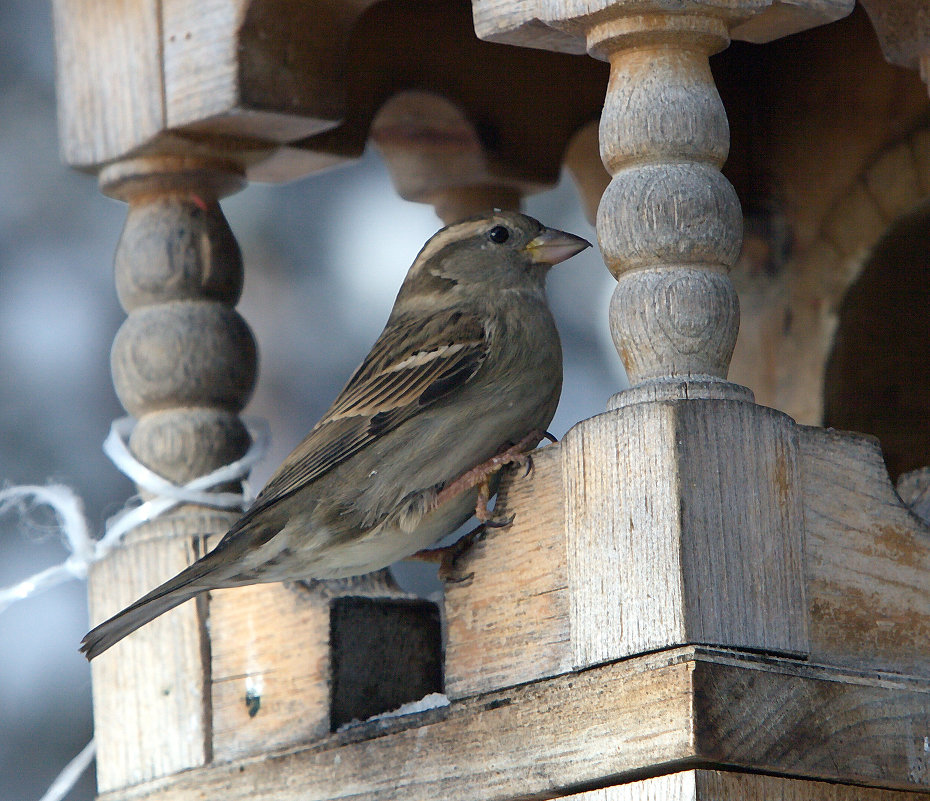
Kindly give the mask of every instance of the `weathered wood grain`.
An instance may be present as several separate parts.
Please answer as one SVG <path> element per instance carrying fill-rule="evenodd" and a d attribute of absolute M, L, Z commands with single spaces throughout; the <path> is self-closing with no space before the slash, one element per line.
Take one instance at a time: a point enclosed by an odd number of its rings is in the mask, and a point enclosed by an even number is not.
<path fill-rule="evenodd" d="M 794 0 L 772 0 L 761 12 L 749 17 L 746 21 L 732 26 L 731 37 L 736 40 L 758 43 L 765 43 L 841 19 L 852 12 L 855 0 L 805 0 L 799 3 Z"/>
<path fill-rule="evenodd" d="M 56 0 L 53 4 L 56 47 L 56 82 L 60 143 L 66 162 L 82 166 L 101 163 L 124 154 L 155 136 L 164 126 L 164 89 L 161 59 L 160 0 L 112 0 L 89 4 L 80 0 Z"/>
<path fill-rule="evenodd" d="M 211 759 L 210 704 L 203 657 L 206 639 L 203 604 L 190 601 L 142 628 L 93 662 L 92 677 L 95 729 L 98 752 L 97 783 L 101 792 L 206 764 Z M 99 623 L 187 566 L 200 554 L 190 531 L 224 531 L 234 516 L 189 510 L 163 517 L 128 534 L 126 545 L 93 566 L 88 580 L 91 624 Z"/>
<path fill-rule="evenodd" d="M 474 34 L 469 5 L 453 0 L 378 3 L 367 1 L 308 3 L 295 0 L 207 0 L 198 4 L 179 0 L 103 0 L 90 11 L 72 0 L 60 0 L 56 5 L 60 137 L 67 162 L 77 167 L 95 170 L 109 162 L 142 154 L 196 155 L 233 160 L 253 178 L 264 180 L 289 180 L 359 156 L 365 148 L 372 119 L 390 98 L 411 89 L 434 92 L 465 108 L 486 152 L 486 164 L 446 190 L 503 185 L 510 206 L 515 202 L 514 186 L 532 186 L 535 192 L 558 181 L 563 147 L 577 128 L 597 117 L 606 70 L 592 61 L 537 51 L 527 54 L 479 41 Z M 450 220 L 460 205 L 444 198 L 440 204 Z M 418 118 L 424 129 L 414 137 L 424 144 L 430 120 Z M 521 103 L 499 102 L 504 97 L 521 97 Z M 539 114 L 547 106 L 559 112 Z M 464 204 L 474 209 L 474 197 Z"/>
<path fill-rule="evenodd" d="M 572 648 L 576 667 L 684 643 L 716 644 L 774 652 L 807 653 L 802 534 L 795 427 L 789 417 L 753 404 L 725 401 L 697 400 L 657 404 L 636 404 L 581 422 L 562 439 Z"/>
<path fill-rule="evenodd" d="M 930 528 L 909 511 L 892 488 L 876 439 L 867 436 L 814 428 L 800 427 L 801 476 L 804 504 L 811 660 L 930 675 Z"/>
<path fill-rule="evenodd" d="M 584 40 L 576 20 L 558 11 L 567 6 L 578 16 L 583 12 L 602 15 L 606 7 L 624 5 L 610 1 L 551 4 L 541 0 L 472 0 L 476 31 L 481 38 L 522 46 L 570 52 L 584 52 Z M 740 9 L 747 20 L 742 22 L 739 17 L 731 32 L 732 38 L 754 42 L 766 42 L 842 18 L 851 12 L 853 3 L 848 0 L 806 0 L 802 2 L 770 0 L 762 3 L 725 4 L 727 9 Z M 631 15 L 640 7 L 631 5 Z"/>
<path fill-rule="evenodd" d="M 926 680 L 876 672 L 820 668 L 786 660 L 764 659 L 750 667 L 741 658 L 722 655 L 715 656 L 713 666 L 698 659 L 694 677 L 695 751 L 710 762 L 790 775 L 861 783 L 878 786 L 918 789 L 930 788 L 926 739 L 930 726 L 930 686 Z"/>
<path fill-rule="evenodd" d="M 590 420 L 539 456 L 537 471 L 528 479 L 515 478 L 502 487 L 502 508 L 516 515 L 512 527 L 492 534 L 462 559 L 461 572 L 474 574 L 470 581 L 448 586 L 447 680 L 450 694 L 460 697 L 555 675 L 566 670 L 645 651 L 701 641 L 736 647 L 805 652 L 816 662 L 930 675 L 930 530 L 895 495 L 874 440 L 858 435 L 795 426 L 777 413 L 760 408 L 748 416 L 731 402 L 705 401 L 677 415 L 674 405 L 634 406 Z M 710 502 L 729 482 L 731 500 Z M 710 428 L 731 433 L 729 440 L 710 435 Z M 562 460 L 563 477 L 554 473 L 557 460 Z"/>
<path fill-rule="evenodd" d="M 553 444 L 533 452 L 533 472 L 527 477 L 510 472 L 502 481 L 494 516 L 502 520 L 514 514 L 513 524 L 505 529 L 494 529 L 461 560 L 460 575 L 471 578 L 446 584 L 445 604 L 447 625 L 445 689 L 450 698 L 474 695 L 568 671 L 572 665 L 568 607 L 569 600 L 564 543 L 561 534 L 564 517 L 560 444 Z"/>
<path fill-rule="evenodd" d="M 352 21 L 370 5 L 372 0 L 316 6 L 287 0 L 259 3 L 236 0 L 192 4 L 181 0 L 162 0 L 166 125 L 171 128 L 253 138 L 271 144 L 291 142 L 334 127 L 344 113 L 344 88 L 338 80 Z"/>
<path fill-rule="evenodd" d="M 210 675 L 213 752 L 215 761 L 226 761 L 314 739 L 329 732 L 330 691 L 330 652 L 329 648 L 330 604 L 322 595 L 279 584 L 268 584 L 211 592 L 208 623 L 211 656 Z"/>
<path fill-rule="evenodd" d="M 925 790 L 930 786 L 923 741 L 930 722 L 930 686 L 927 681 L 812 666 L 798 662 L 701 649 L 685 648 L 633 659 L 453 703 L 450 707 L 358 728 L 315 745 L 184 773 L 103 796 L 104 801 L 191 801 L 217 798 L 277 801 L 298 792 L 305 801 L 342 798 L 377 801 L 389 799 L 503 799 L 561 795 L 586 785 L 618 782 L 645 770 L 717 764 L 883 787 Z"/>

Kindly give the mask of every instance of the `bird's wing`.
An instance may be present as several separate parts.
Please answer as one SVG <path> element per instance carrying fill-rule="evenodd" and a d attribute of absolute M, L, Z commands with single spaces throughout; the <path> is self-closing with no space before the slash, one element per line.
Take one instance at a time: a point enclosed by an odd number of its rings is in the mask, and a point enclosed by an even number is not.
<path fill-rule="evenodd" d="M 415 414 L 463 386 L 474 376 L 486 359 L 489 351 L 486 328 L 477 316 L 466 312 L 450 311 L 425 320 L 420 316 L 401 317 L 390 323 L 325 415 L 268 482 L 246 515 L 247 519 L 318 478 Z"/>

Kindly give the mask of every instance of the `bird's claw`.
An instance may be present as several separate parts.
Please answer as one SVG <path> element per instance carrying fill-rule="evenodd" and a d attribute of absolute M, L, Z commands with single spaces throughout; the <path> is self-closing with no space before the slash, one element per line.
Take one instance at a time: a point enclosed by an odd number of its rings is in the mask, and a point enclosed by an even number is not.
<path fill-rule="evenodd" d="M 485 521 L 452 544 L 441 549 L 436 549 L 442 551 L 437 578 L 447 583 L 464 583 L 470 581 L 474 575 L 474 571 L 462 576 L 457 575 L 457 564 L 460 558 L 469 551 L 478 542 L 486 537 L 488 527 L 497 527 L 490 521 Z"/>
<path fill-rule="evenodd" d="M 493 520 L 491 519 L 484 521 L 483 525 L 488 528 L 505 528 L 511 525 L 515 518 L 515 513 L 512 513 L 509 517 L 503 520 Z"/>
<path fill-rule="evenodd" d="M 533 461 L 528 451 L 544 437 L 552 437 L 537 428 L 517 443 L 503 449 L 483 463 L 467 471 L 439 489 L 433 501 L 433 508 L 437 507 L 451 499 L 475 487 L 478 488 L 475 510 L 475 516 L 483 523 L 491 517 L 487 507 L 491 496 L 490 484 L 492 476 L 509 465 L 525 465 L 524 477 L 529 476 L 533 469 Z"/>

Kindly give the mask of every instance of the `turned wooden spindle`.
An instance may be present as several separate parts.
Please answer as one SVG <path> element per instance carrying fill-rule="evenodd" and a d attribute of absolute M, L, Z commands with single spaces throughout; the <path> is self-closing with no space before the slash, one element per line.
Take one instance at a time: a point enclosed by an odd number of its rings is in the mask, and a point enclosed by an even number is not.
<path fill-rule="evenodd" d="M 404 199 L 432 205 L 438 217 L 447 225 L 496 208 L 520 210 L 522 194 L 530 189 L 528 182 L 515 176 L 511 165 L 495 164 L 475 128 L 461 108 L 442 96 L 431 92 L 407 91 L 390 98 L 373 120 L 369 134 L 387 164 L 397 192 Z"/>
<path fill-rule="evenodd" d="M 295 585 L 273 583 L 210 592 L 142 628 L 94 662 L 95 711 L 102 766 L 98 785 L 103 792 L 213 761 L 222 761 L 322 737 L 334 726 L 392 708 L 440 689 L 438 613 L 433 603 L 413 601 L 387 586 L 328 588 L 326 592 L 308 592 Z M 234 308 L 242 287 L 243 271 L 239 249 L 218 205 L 218 197 L 240 185 L 239 172 L 223 163 L 171 158 L 147 158 L 115 165 L 101 174 L 104 191 L 129 202 L 129 214 L 116 256 L 116 289 L 129 316 L 117 336 L 112 355 L 114 382 L 122 403 L 138 421 L 129 443 L 137 460 L 179 485 L 241 457 L 251 441 L 239 415 L 251 392 L 256 376 L 256 350 L 250 331 Z M 186 505 L 130 533 L 121 547 L 96 570 L 91 590 L 93 619 L 99 622 L 183 568 L 215 543 L 239 514 Z M 352 678 L 367 669 L 366 679 L 378 692 Z M 377 644 L 379 660 L 369 659 Z"/>
<path fill-rule="evenodd" d="M 218 198 L 242 185 L 239 171 L 225 163 L 195 159 L 146 157 L 117 163 L 101 171 L 100 182 L 105 192 L 129 203 L 129 212 L 116 255 L 116 286 L 128 317 L 116 337 L 112 352 L 112 378 L 122 404 L 138 421 L 129 443 L 135 458 L 163 477 L 179 485 L 243 456 L 251 438 L 238 415 L 251 394 L 256 375 L 256 347 L 247 325 L 234 309 L 242 287 L 243 273 L 240 251 L 218 204 Z M 206 632 L 207 600 L 202 596 L 149 624 L 93 662 L 95 724 L 99 750 L 98 786 L 101 792 L 209 762 L 212 756 L 209 640 Z M 89 586 L 92 620 L 97 623 L 180 570 L 204 552 L 206 535 L 223 533 L 238 513 L 185 505 L 126 534 L 123 544 L 92 570 Z"/>
<path fill-rule="evenodd" d="M 739 303 L 728 272 L 740 252 L 741 212 L 735 190 L 719 171 L 730 147 L 728 123 L 708 65 L 708 56 L 728 45 L 725 22 L 714 15 L 617 15 L 587 28 L 589 51 L 611 62 L 611 75 L 600 125 L 601 158 L 613 177 L 602 198 L 597 217 L 598 238 L 605 262 L 618 281 L 610 305 L 610 330 L 634 390 L 615 399 L 615 404 L 650 398 L 719 397 L 749 398 L 748 392 L 725 381 L 739 326 Z"/>
<path fill-rule="evenodd" d="M 229 165 L 222 171 L 185 159 L 150 159 L 119 163 L 100 175 L 104 192 L 129 202 L 129 212 L 116 255 L 115 280 L 120 302 L 129 315 L 113 343 L 112 362 L 114 385 L 124 408 L 138 420 L 130 440 L 134 456 L 168 480 L 181 484 L 241 457 L 249 446 L 249 436 L 238 415 L 251 395 L 256 376 L 256 348 L 248 326 L 234 308 L 242 290 L 243 268 L 239 248 L 218 203 L 219 196 L 239 188 L 241 178 Z"/>
<path fill-rule="evenodd" d="M 480 186 L 453 186 L 437 189 L 430 194 L 428 201 L 434 208 L 436 214 L 446 226 L 476 215 L 495 209 L 520 210 L 522 205 L 520 191 L 506 186 L 493 184 Z"/>

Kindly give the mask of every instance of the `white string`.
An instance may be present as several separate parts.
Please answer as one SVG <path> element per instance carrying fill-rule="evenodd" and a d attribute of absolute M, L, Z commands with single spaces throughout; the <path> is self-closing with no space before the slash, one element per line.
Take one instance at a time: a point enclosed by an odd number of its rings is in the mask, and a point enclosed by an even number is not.
<path fill-rule="evenodd" d="M 68 763 L 55 779 L 39 801 L 61 801 L 70 791 L 93 760 L 96 752 L 96 740 L 92 740 Z"/>
<path fill-rule="evenodd" d="M 70 554 L 66 561 L 35 574 L 16 584 L 0 589 L 0 612 L 13 603 L 74 578 L 85 579 L 89 565 L 103 558 L 128 531 L 184 503 L 192 503 L 226 509 L 244 509 L 254 498 L 245 481 L 251 469 L 266 453 L 270 438 L 267 422 L 254 417 L 244 421 L 252 438 L 252 445 L 242 458 L 180 486 L 173 484 L 137 461 L 130 452 L 127 442 L 134 423 L 133 418 L 125 417 L 114 421 L 102 448 L 119 470 L 156 497 L 125 510 L 107 521 L 104 535 L 98 540 L 91 536 L 81 500 L 70 487 L 62 485 L 35 486 L 31 485 L 11 487 L 0 491 L 0 515 L 16 508 L 24 513 L 27 504 L 46 505 L 56 514 Z M 211 487 L 240 480 L 244 487 L 241 493 L 209 491 Z"/>
<path fill-rule="evenodd" d="M 136 460 L 126 444 L 134 422 L 129 416 L 114 421 L 102 449 L 120 471 L 142 488 L 157 496 L 117 515 L 107 521 L 106 532 L 97 544 L 100 559 L 128 530 L 152 520 L 184 502 L 229 509 L 245 509 L 254 498 L 245 481 L 252 467 L 263 458 L 268 448 L 270 437 L 267 421 L 256 418 L 244 419 L 252 439 L 252 445 L 242 458 L 195 479 L 182 486 L 178 486 L 158 475 Z M 243 493 L 209 492 L 211 487 L 234 481 L 243 481 Z"/>
<path fill-rule="evenodd" d="M 67 546 L 71 554 L 64 563 L 44 570 L 14 585 L 0 590 L 0 613 L 10 604 L 73 578 L 83 578 L 86 574 L 87 567 L 94 557 L 95 542 L 90 536 L 81 500 L 69 487 L 60 485 L 38 486 L 27 485 L 8 488 L 0 492 L 0 515 L 15 508 L 24 512 L 28 501 L 49 506 L 58 518 L 59 526 L 66 539 Z"/>
<path fill-rule="evenodd" d="M 10 604 L 74 578 L 84 579 L 90 565 L 106 555 L 128 531 L 184 503 L 192 503 L 225 509 L 245 509 L 254 498 L 247 482 L 248 475 L 254 465 L 264 457 L 271 440 L 267 421 L 256 418 L 243 419 L 253 442 L 242 458 L 180 486 L 176 485 L 155 473 L 134 459 L 127 444 L 134 422 L 133 418 L 125 417 L 114 421 L 102 449 L 119 470 L 155 497 L 123 511 L 108 520 L 102 537 L 96 540 L 91 536 L 82 501 L 71 488 L 63 485 L 31 485 L 10 487 L 0 491 L 0 516 L 14 508 L 25 515 L 28 505 L 47 505 L 56 516 L 70 554 L 64 563 L 43 570 L 16 584 L 0 589 L 0 614 Z M 40 801 L 62 801 L 94 759 L 96 748 L 93 738 L 76 757 L 70 761 L 55 779 Z M 242 486 L 242 493 L 210 491 L 213 486 L 239 481 Z"/>

